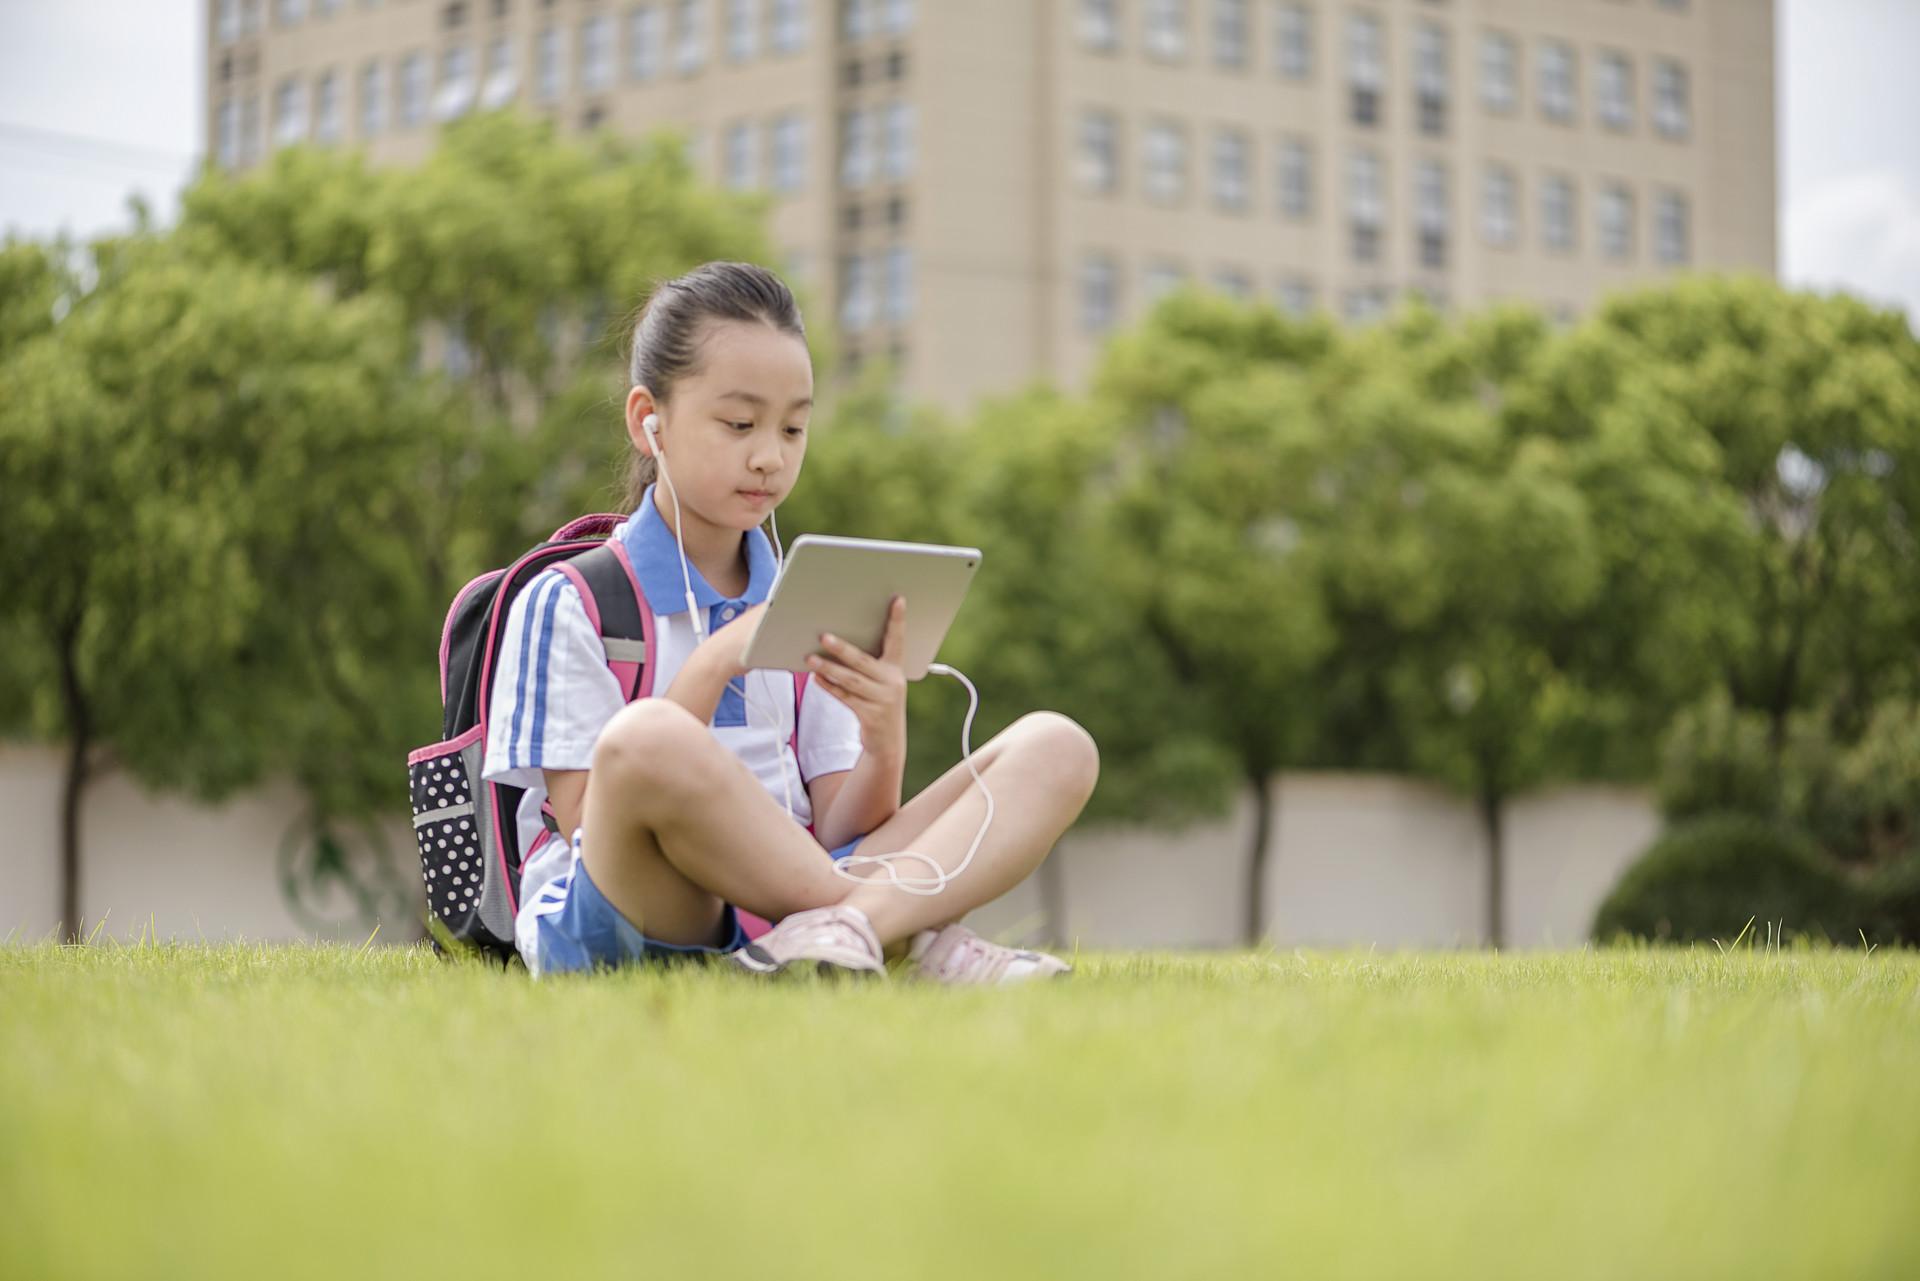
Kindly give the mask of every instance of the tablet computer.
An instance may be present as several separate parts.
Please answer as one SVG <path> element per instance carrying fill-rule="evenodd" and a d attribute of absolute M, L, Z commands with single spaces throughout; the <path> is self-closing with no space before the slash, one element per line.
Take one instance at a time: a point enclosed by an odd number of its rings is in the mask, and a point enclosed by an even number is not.
<path fill-rule="evenodd" d="M 817 638 L 823 633 L 831 633 L 877 656 L 883 645 L 890 602 L 896 594 L 906 598 L 906 634 L 901 666 L 909 681 L 924 678 L 964 598 L 982 555 L 977 548 L 806 534 L 789 547 L 763 614 L 741 660 L 747 668 L 805 671 L 807 656 L 824 653 Z"/>

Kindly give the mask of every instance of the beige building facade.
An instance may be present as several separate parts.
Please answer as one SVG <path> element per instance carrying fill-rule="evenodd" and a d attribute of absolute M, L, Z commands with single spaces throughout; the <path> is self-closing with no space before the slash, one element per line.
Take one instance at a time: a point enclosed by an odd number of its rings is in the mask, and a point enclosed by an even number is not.
<path fill-rule="evenodd" d="M 1518 298 L 1569 318 L 1609 291 L 1684 270 L 1776 271 L 1773 0 L 209 0 L 208 154 L 237 170 L 292 142 L 364 147 L 377 162 L 408 163 L 424 156 L 440 126 L 471 111 L 513 108 L 549 114 L 570 128 L 679 129 L 708 181 L 770 194 L 770 230 L 791 275 L 832 312 L 849 367 L 889 360 L 906 395 L 956 409 L 1033 380 L 1082 383 L 1105 335 L 1184 282 L 1362 323 L 1411 290 L 1450 308 Z"/>

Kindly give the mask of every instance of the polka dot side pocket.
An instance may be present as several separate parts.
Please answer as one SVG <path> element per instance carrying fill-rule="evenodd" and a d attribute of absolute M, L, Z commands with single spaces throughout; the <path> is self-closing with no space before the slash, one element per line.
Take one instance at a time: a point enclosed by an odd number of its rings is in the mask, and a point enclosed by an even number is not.
<path fill-rule="evenodd" d="M 470 745 L 457 738 L 415 754 L 409 761 L 413 821 L 428 901 L 431 911 L 459 937 L 484 904 L 486 867 L 476 802 L 478 790 L 466 749 Z"/>

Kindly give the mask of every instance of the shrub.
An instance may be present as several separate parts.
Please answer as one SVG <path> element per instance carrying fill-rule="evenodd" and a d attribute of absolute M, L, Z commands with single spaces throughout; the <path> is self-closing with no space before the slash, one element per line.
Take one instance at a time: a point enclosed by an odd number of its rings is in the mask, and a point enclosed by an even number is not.
<path fill-rule="evenodd" d="M 1596 938 L 1609 939 L 1623 933 L 1648 939 L 1680 941 L 1732 940 L 1749 921 L 1778 923 L 1790 934 L 1822 935 L 1837 942 L 1858 941 L 1862 929 L 1878 934 L 1881 921 L 1874 904 L 1799 829 L 1775 820 L 1738 813 L 1698 817 L 1669 830 L 1626 872 L 1599 909 L 1593 931 Z"/>
<path fill-rule="evenodd" d="M 1880 941 L 1920 947 L 1920 854 L 1915 854 L 1880 869 L 1866 885 L 1876 913 L 1878 929 L 1870 932 Z"/>
<path fill-rule="evenodd" d="M 1869 863 L 1891 863 L 1920 854 L 1920 705 L 1904 700 L 1891 700 L 1877 705 L 1862 737 L 1840 760 L 1827 798 L 1836 831 L 1829 848 L 1842 857 Z"/>

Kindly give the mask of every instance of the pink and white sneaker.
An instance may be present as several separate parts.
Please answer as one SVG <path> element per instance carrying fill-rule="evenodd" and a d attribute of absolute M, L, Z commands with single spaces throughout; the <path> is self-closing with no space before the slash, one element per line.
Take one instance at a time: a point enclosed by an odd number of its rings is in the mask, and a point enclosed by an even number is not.
<path fill-rule="evenodd" d="M 833 975 L 874 975 L 885 977 L 882 948 L 866 914 L 856 907 L 838 905 L 794 913 L 786 917 L 765 934 L 730 954 L 734 963 L 751 972 L 767 975 L 808 971 Z"/>
<path fill-rule="evenodd" d="M 987 941 L 957 922 L 937 931 L 923 931 L 915 936 L 909 950 L 909 977 L 949 985 L 1008 985 L 1069 974 L 1073 968 L 1062 959 L 1043 952 L 1009 947 Z"/>

